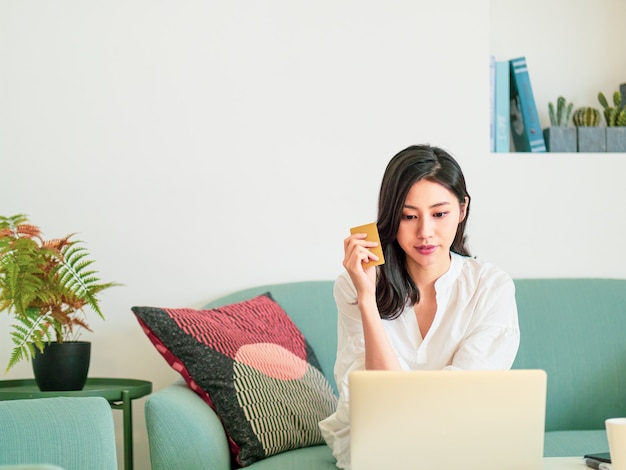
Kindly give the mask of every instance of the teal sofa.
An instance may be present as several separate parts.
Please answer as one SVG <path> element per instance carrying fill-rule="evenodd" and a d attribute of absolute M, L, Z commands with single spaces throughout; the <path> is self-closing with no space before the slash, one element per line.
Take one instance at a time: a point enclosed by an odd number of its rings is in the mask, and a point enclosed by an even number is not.
<path fill-rule="evenodd" d="M 526 279 L 515 281 L 521 334 L 521 343 L 513 368 L 542 368 L 548 373 L 544 456 L 573 456 L 587 453 L 608 452 L 608 444 L 603 422 L 608 417 L 626 416 L 626 280 L 610 279 Z"/>
<path fill-rule="evenodd" d="M 548 387 L 544 454 L 549 457 L 562 456 L 581 456 L 586 453 L 609 451 L 603 424 L 607 417 L 626 416 L 626 280 L 600 279 L 515 279 L 521 334 L 521 346 L 513 368 L 541 368 L 548 372 Z M 200 398 L 180 381 L 150 395 L 144 404 L 152 470 L 183 468 L 190 470 L 228 470 L 232 469 L 226 436 L 217 416 Z M 332 291 L 333 281 L 311 281 L 261 286 L 239 291 L 212 301 L 206 308 L 234 303 L 268 291 L 287 312 L 314 348 L 324 372 L 336 392 L 333 371 L 336 348 L 336 311 Z M 330 450 L 324 445 L 285 452 L 254 463 L 247 468 L 258 470 L 296 469 L 303 470 L 330 470 L 336 468 Z"/>

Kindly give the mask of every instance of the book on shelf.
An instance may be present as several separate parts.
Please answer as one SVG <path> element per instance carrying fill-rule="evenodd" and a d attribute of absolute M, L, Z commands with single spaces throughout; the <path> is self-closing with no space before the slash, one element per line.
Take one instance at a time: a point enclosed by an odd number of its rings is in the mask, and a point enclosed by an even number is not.
<path fill-rule="evenodd" d="M 510 74 L 508 61 L 495 61 L 495 90 L 494 111 L 495 119 L 494 134 L 495 146 L 494 151 L 499 153 L 506 152 L 510 152 L 510 141 L 511 137 L 510 130 Z"/>
<path fill-rule="evenodd" d="M 546 152 L 546 147 L 539 119 L 527 65 L 526 58 L 523 56 L 509 60 L 510 70 L 510 117 L 511 132 L 515 149 L 518 152 Z"/>
<path fill-rule="evenodd" d="M 622 107 L 626 107 L 626 83 L 622 83 L 620 86 L 621 99 L 621 103 Z"/>
<path fill-rule="evenodd" d="M 490 126 L 489 130 L 490 144 L 490 151 L 493 152 L 495 151 L 495 88 L 495 56 L 490 55 L 489 59 L 489 63 L 490 97 Z"/>

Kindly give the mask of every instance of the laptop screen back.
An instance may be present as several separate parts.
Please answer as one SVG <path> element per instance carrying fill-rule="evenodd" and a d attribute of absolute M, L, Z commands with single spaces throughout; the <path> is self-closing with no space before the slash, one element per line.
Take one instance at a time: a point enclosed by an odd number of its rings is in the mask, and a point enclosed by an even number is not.
<path fill-rule="evenodd" d="M 357 371 L 350 374 L 351 458 L 353 470 L 408 469 L 470 470 L 540 470 L 542 466 L 547 376 L 542 370 L 507 370 L 503 371 Z"/>

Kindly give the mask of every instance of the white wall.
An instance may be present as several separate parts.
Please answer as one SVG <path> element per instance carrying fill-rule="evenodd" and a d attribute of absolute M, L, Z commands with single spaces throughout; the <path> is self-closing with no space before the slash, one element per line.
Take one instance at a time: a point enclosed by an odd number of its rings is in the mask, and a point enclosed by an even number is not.
<path fill-rule="evenodd" d="M 295 2 L 287 0 L 237 1 L 169 1 L 140 0 L 80 1 L 6 0 L 0 3 L 0 214 L 25 213 L 51 237 L 77 231 L 92 252 L 103 279 L 124 283 L 101 296 L 107 321 L 92 320 L 95 333 L 82 335 L 94 343 L 91 376 L 151 379 L 158 390 L 177 378 L 145 338 L 129 308 L 134 305 L 198 307 L 220 294 L 256 284 L 311 279 L 332 279 L 341 271 L 342 241 L 350 226 L 374 220 L 378 187 L 384 166 L 392 155 L 411 143 L 428 142 L 449 148 L 465 168 L 473 203 L 469 235 L 474 254 L 498 264 L 516 276 L 626 276 L 625 255 L 618 249 L 625 226 L 619 191 L 626 166 L 625 156 L 495 156 L 488 153 L 488 94 L 489 14 L 487 1 L 341 1 Z M 134 404 L 136 469 L 149 469 L 142 399 Z M 33 377 L 28 364 L 21 364 L 3 378 Z M 0 344 L 0 359 L 9 357 L 7 339 Z M 8 331 L 8 319 L 1 318 L 0 331 Z"/>
<path fill-rule="evenodd" d="M 474 237 L 481 235 L 475 246 L 479 254 L 488 253 L 488 258 L 508 268 L 513 275 L 521 277 L 548 276 L 593 276 L 626 277 L 626 255 L 622 249 L 626 220 L 626 211 L 620 201 L 626 173 L 626 154 L 565 154 L 542 156 L 518 154 L 506 156 L 495 155 L 480 161 L 486 164 L 485 179 L 474 186 L 478 191 L 501 195 L 498 201 L 476 204 L 475 209 L 482 211 L 480 221 L 474 218 Z M 600 90 L 609 97 L 626 79 L 626 61 L 624 55 L 623 21 L 626 16 L 626 2 L 619 0 L 546 0 L 491 0 L 490 5 L 490 53 L 503 60 L 526 55 L 542 127 L 549 127 L 548 105 L 562 95 L 576 107 L 592 106 L 602 109 L 596 97 Z"/>

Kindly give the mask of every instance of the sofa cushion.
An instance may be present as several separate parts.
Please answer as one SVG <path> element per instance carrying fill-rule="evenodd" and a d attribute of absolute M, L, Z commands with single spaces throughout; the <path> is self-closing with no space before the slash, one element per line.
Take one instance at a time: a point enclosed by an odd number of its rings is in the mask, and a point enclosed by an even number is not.
<path fill-rule="evenodd" d="M 322 372 L 314 352 L 307 341 L 278 303 L 267 293 L 245 301 L 208 310 L 179 308 L 132 307 L 133 311 L 147 336 L 170 365 L 181 374 L 191 389 L 215 410 L 224 425 L 233 455 L 239 465 L 246 466 L 256 461 L 285 451 L 324 443 L 317 423 L 333 412 L 336 406 L 336 398 L 331 387 Z"/>
<path fill-rule="evenodd" d="M 336 461 L 332 454 L 331 449 L 326 445 L 318 445 L 289 451 L 258 461 L 251 465 L 250 470 L 290 470 L 294 469 L 301 470 L 337 470 Z"/>

